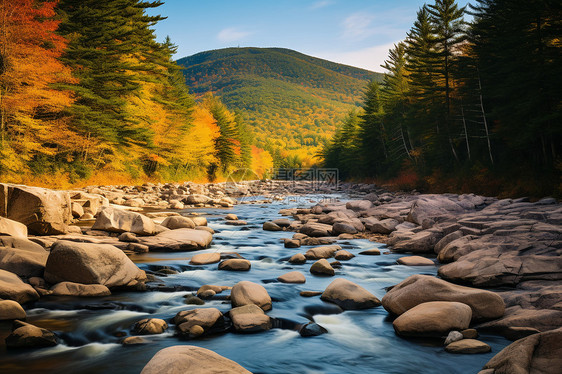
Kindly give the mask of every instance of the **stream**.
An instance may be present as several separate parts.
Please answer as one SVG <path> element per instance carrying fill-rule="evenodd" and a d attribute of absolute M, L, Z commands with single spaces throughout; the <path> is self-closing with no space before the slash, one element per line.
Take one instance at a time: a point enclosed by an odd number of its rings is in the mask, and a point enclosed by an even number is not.
<path fill-rule="evenodd" d="M 182 213 L 197 212 L 206 216 L 210 227 L 216 230 L 212 246 L 203 252 L 236 252 L 251 262 L 251 270 L 247 272 L 218 271 L 217 264 L 191 266 L 188 260 L 195 252 L 151 253 L 134 255 L 131 259 L 142 269 L 151 272 L 166 266 L 179 272 L 159 279 L 160 288 L 152 285 L 149 292 L 116 292 L 110 296 L 97 298 L 45 297 L 27 307 L 28 322 L 52 330 L 61 338 L 59 346 L 33 350 L 6 350 L 3 340 L 9 333 L 10 323 L 0 323 L 0 373 L 23 373 L 28 374 L 51 373 L 63 374 L 70 373 L 139 373 L 156 352 L 168 346 L 187 344 L 204 347 L 238 363 L 253 373 L 304 373 L 308 374 L 357 373 L 477 373 L 483 365 L 510 342 L 502 337 L 483 334 L 479 339 L 492 346 L 492 353 L 472 355 L 458 355 L 445 352 L 441 341 L 402 339 L 393 332 L 392 320 L 382 306 L 365 310 L 330 314 L 330 305 L 321 301 L 319 297 L 306 298 L 299 295 L 302 290 L 323 291 L 336 277 L 343 277 L 364 287 L 380 299 L 384 296 L 386 287 L 396 284 L 411 275 L 419 273 L 435 275 L 438 267 L 410 267 L 396 264 L 396 260 L 405 254 L 388 253 L 377 256 L 358 255 L 360 251 L 373 248 L 388 252 L 385 245 L 362 239 L 338 241 L 341 247 L 357 255 L 352 260 L 344 261 L 334 277 L 315 276 L 308 272 L 313 260 L 303 265 L 292 265 L 286 261 L 294 254 L 306 252 L 307 247 L 292 249 L 284 248 L 281 239 L 291 237 L 293 232 L 271 232 L 262 230 L 262 222 L 282 217 L 277 213 L 281 208 L 308 207 L 325 197 L 317 195 L 308 195 L 268 204 L 240 204 L 231 209 L 185 209 Z M 169 321 L 179 311 L 203 307 L 215 307 L 225 314 L 230 308 L 230 301 L 214 299 L 201 306 L 184 304 L 184 297 L 205 284 L 232 286 L 243 279 L 262 284 L 273 299 L 273 309 L 267 314 L 272 317 L 302 323 L 313 321 L 327 329 L 328 333 L 313 337 L 302 337 L 294 330 L 277 328 L 258 334 L 243 334 L 227 333 L 189 341 L 176 338 L 172 324 L 165 334 L 145 336 L 149 344 L 121 346 L 122 337 L 131 335 L 131 328 L 137 320 L 153 317 Z M 283 284 L 275 280 L 278 276 L 294 270 L 302 271 L 307 280 L 305 284 Z M 249 222 L 247 226 L 228 226 L 223 217 L 230 212 Z M 227 291 L 216 296 L 229 295 Z"/>

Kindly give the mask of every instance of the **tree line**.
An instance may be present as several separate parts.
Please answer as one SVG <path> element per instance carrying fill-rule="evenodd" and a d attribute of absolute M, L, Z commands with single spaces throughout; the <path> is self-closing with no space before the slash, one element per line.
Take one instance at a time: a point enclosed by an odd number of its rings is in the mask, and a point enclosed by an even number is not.
<path fill-rule="evenodd" d="M 92 180 L 99 183 L 115 181 L 115 178 L 176 180 L 191 178 L 221 178 L 238 168 L 251 168 L 265 171 L 272 166 L 271 154 L 253 146 L 253 137 L 242 113 L 236 113 L 228 109 L 219 98 L 209 94 L 196 101 L 188 91 L 181 69 L 171 58 L 177 49 L 168 38 L 162 42 L 157 42 L 152 26 L 165 18 L 150 11 L 161 5 L 162 1 L 118 0 L 95 1 L 51 0 L 0 0 L 0 175 L 4 181 L 26 182 L 44 178 L 73 183 L 79 180 Z"/>
<path fill-rule="evenodd" d="M 340 174 L 347 178 L 362 178 L 373 177 L 405 184 L 409 187 L 441 189 L 468 189 L 491 193 L 528 194 L 561 194 L 562 148 L 562 63 L 561 54 L 562 2 L 551 0 L 480 0 L 461 8 L 454 0 L 437 0 L 420 8 L 414 23 L 403 41 L 393 46 L 383 66 L 385 73 L 383 83 L 372 82 L 366 87 L 361 109 L 350 113 L 321 152 L 325 166 L 341 168 Z"/>

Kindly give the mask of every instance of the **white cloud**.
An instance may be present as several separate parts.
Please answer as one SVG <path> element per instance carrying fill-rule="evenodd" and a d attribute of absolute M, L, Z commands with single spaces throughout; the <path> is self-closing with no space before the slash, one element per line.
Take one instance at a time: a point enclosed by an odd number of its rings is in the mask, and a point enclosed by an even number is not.
<path fill-rule="evenodd" d="M 320 0 L 322 1 L 318 1 L 312 4 L 309 9 L 311 10 L 315 10 L 323 8 L 333 4 L 335 2 L 328 0 Z"/>
<path fill-rule="evenodd" d="M 222 42 L 231 42 L 238 41 L 252 34 L 251 32 L 246 31 L 233 27 L 231 28 L 227 28 L 220 31 L 217 36 L 217 39 Z"/>
<path fill-rule="evenodd" d="M 352 51 L 340 52 L 335 52 L 317 53 L 316 56 L 332 61 L 365 69 L 378 72 L 382 72 L 385 70 L 380 66 L 388 57 L 388 51 L 393 47 L 395 43 L 390 43 L 386 44 L 375 46 Z"/>
<path fill-rule="evenodd" d="M 342 23 L 343 29 L 343 37 L 353 39 L 362 39 L 369 36 L 373 34 L 372 28 L 370 27 L 374 19 L 374 16 L 366 13 L 355 13 L 345 18 Z"/>

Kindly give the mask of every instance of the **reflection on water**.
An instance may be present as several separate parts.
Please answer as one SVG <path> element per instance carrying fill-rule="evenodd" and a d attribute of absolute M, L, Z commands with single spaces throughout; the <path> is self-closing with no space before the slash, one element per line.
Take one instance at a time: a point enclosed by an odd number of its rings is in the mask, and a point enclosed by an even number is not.
<path fill-rule="evenodd" d="M 316 298 L 299 297 L 300 290 L 321 291 L 335 278 L 313 276 L 308 272 L 312 262 L 302 265 L 291 265 L 286 260 L 295 253 L 304 253 L 306 248 L 286 249 L 280 239 L 293 235 L 288 232 L 265 232 L 260 227 L 264 221 L 279 218 L 278 209 L 297 206 L 279 202 L 268 205 L 239 205 L 232 209 L 193 209 L 206 215 L 210 226 L 217 231 L 211 248 L 202 252 L 235 252 L 251 261 L 252 269 L 248 272 L 217 271 L 217 264 L 193 267 L 189 265 L 190 252 L 137 254 L 130 258 L 147 271 L 167 266 L 180 272 L 167 276 L 158 276 L 162 288 L 143 293 L 133 292 L 117 293 L 107 297 L 88 299 L 51 297 L 41 299 L 27 311 L 29 322 L 55 331 L 63 341 L 59 346 L 31 351 L 8 351 L 0 344 L 0 373 L 81 373 L 138 373 L 158 350 L 172 345 L 189 344 L 207 348 L 235 361 L 255 373 L 279 374 L 294 373 L 320 374 L 347 373 L 475 373 L 496 353 L 510 342 L 500 337 L 485 335 L 480 338 L 493 347 L 493 353 L 478 355 L 455 355 L 446 353 L 435 341 L 415 341 L 398 338 L 394 333 L 391 319 L 382 307 L 361 311 L 342 312 Z M 168 321 L 179 311 L 200 307 L 184 304 L 185 297 L 204 284 L 231 286 L 241 280 L 248 280 L 262 284 L 273 298 L 273 310 L 267 313 L 273 317 L 288 320 L 286 326 L 313 321 L 327 329 L 328 333 L 320 336 L 304 338 L 291 329 L 274 329 L 261 334 L 241 335 L 231 333 L 190 341 L 182 341 L 173 336 L 173 326 L 164 334 L 146 337 L 148 344 L 124 347 L 119 344 L 123 337 L 131 334 L 131 328 L 137 320 L 149 317 L 162 318 Z M 435 269 L 397 265 L 396 260 L 400 255 L 362 256 L 357 253 L 367 249 L 385 247 L 367 240 L 347 240 L 339 244 L 357 256 L 349 261 L 342 261 L 342 268 L 336 271 L 336 277 L 344 277 L 365 287 L 379 298 L 384 296 L 386 288 L 415 273 L 437 274 Z M 280 275 L 293 270 L 303 271 L 308 281 L 304 284 L 284 284 L 273 281 Z M 232 212 L 248 222 L 247 228 L 224 225 L 224 215 Z M 214 307 L 226 313 L 231 307 L 228 302 L 220 299 L 207 302 L 204 307 Z M 9 324 L 0 324 L 0 340 L 9 333 Z M 218 296 L 228 295 L 227 290 Z"/>

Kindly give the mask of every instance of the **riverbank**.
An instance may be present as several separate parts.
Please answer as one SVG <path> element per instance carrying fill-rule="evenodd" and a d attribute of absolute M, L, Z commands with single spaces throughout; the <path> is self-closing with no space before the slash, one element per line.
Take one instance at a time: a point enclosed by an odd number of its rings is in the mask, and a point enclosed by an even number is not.
<path fill-rule="evenodd" d="M 310 194 L 311 188 L 306 184 L 252 182 L 238 185 L 149 185 L 133 187 L 91 188 L 63 199 L 59 209 L 44 209 L 45 212 L 59 211 L 61 206 L 80 205 L 85 212 L 74 216 L 83 217 L 95 208 L 97 217 L 95 221 L 87 216 L 77 221 L 54 222 L 65 217 L 43 214 L 39 222 L 27 222 L 27 228 L 36 233 L 43 229 L 43 235 L 23 239 L 22 231 L 12 231 L 12 237 L 20 236 L 12 253 L 22 250 L 21 244 L 39 244 L 46 257 L 42 277 L 16 273 L 48 302 L 62 287 L 74 297 L 95 291 L 83 284 L 100 284 L 95 292 L 112 292 L 117 295 L 125 290 L 164 291 L 172 286 L 157 280 L 180 270 L 188 274 L 204 269 L 223 268 L 222 274 L 236 274 L 236 278 L 220 276 L 229 282 L 220 285 L 229 288 L 246 278 L 272 292 L 266 277 L 251 277 L 266 263 L 275 264 L 265 273 L 274 271 L 304 269 L 291 261 L 301 246 L 309 246 L 300 254 L 311 268 L 306 276 L 307 286 L 320 282 L 313 290 L 323 294 L 322 299 L 338 306 L 328 291 L 331 275 L 352 279 L 360 283 L 367 281 L 353 274 L 353 264 L 389 251 L 383 248 L 365 248 L 365 238 L 386 242 L 392 250 L 385 257 L 407 265 L 397 265 L 402 268 L 414 265 L 414 273 L 433 273 L 419 261 L 430 260 L 432 270 L 441 263 L 451 262 L 438 268 L 441 278 L 478 287 L 493 287 L 502 298 L 491 299 L 505 303 L 505 312 L 497 303 L 496 313 L 481 319 L 468 299 L 458 299 L 466 290 L 453 287 L 446 282 L 435 284 L 434 298 L 421 298 L 416 302 L 421 305 L 436 301 L 454 302 L 472 306 L 468 324 L 483 333 L 489 332 L 508 335 L 512 339 L 548 331 L 560 326 L 560 303 L 559 229 L 560 205 L 551 199 L 533 203 L 517 200 L 500 200 L 471 195 L 421 195 L 384 192 L 369 185 L 341 185 L 342 191 L 354 197 L 353 201 L 339 202 L 327 196 L 311 207 L 307 197 L 294 202 L 302 207 L 281 210 L 282 214 L 293 219 L 275 219 L 263 226 L 274 241 L 284 238 L 287 254 L 264 263 L 257 252 L 248 261 L 245 247 L 225 247 L 240 234 L 261 231 L 264 220 L 258 212 L 272 202 L 289 201 L 287 195 Z M 428 288 L 424 278 L 405 277 L 405 281 L 387 293 L 367 282 L 369 294 L 382 299 L 382 304 L 392 318 L 406 313 L 415 306 L 385 302 L 392 294 L 395 302 L 409 293 Z M 181 268 L 129 264 L 126 260 L 160 251 L 182 254 L 193 249 L 209 254 Z M 206 284 L 199 283 L 192 294 L 208 292 L 200 300 L 219 307 L 224 330 L 234 329 L 232 314 L 221 305 L 224 301 L 239 307 L 228 295 L 228 289 L 199 289 Z M 274 315 L 287 302 L 273 293 L 272 298 L 273 312 L 266 311 L 270 319 L 259 317 L 260 313 L 249 313 L 252 329 L 256 320 L 271 321 L 271 327 L 288 327 L 279 318 L 293 313 Z M 102 248 L 115 257 L 113 268 L 91 271 L 97 260 L 86 255 Z M 226 217 L 233 197 L 240 198 L 238 202 L 255 208 L 249 217 Z M 200 212 L 210 209 L 222 212 L 211 249 L 209 237 L 213 232 Z M 71 253 L 87 270 L 77 278 L 77 269 L 65 273 L 64 261 Z M 168 211 L 177 202 L 197 209 Z M 443 332 L 426 331 L 427 339 L 449 335 Z M 30 259 L 37 260 L 37 254 L 17 261 L 31 268 Z M 124 259 L 105 246 L 111 246 L 130 256 Z M 57 200 L 45 191 L 44 205 Z M 305 323 L 297 323 L 299 334 L 306 334 Z M 124 268 L 129 269 L 116 277 L 106 276 Z M 193 332 L 188 329 L 183 334 L 197 342 Z M 401 327 L 394 326 L 400 336 L 408 336 Z M 251 271 L 236 273 L 249 263 Z M 82 276 L 93 273 L 99 276 L 93 280 Z M 191 291 L 178 285 L 172 291 Z M 12 196 L 23 196 L 24 191 L 12 192 Z M 261 256 L 272 257 L 263 247 Z M 67 234 L 53 232 L 66 227 Z M 183 324 L 176 320 L 172 323 L 178 328 Z M 422 256 L 401 256 L 402 252 Z M 82 286 L 70 286 L 63 282 L 71 282 Z M 327 275 L 313 274 L 319 269 Z M 337 243 L 341 248 L 325 246 Z M 375 300 L 369 306 L 377 310 Z M 289 238 L 291 230 L 299 232 Z M 337 263 L 326 260 L 334 256 Z M 42 266 L 34 264 L 34 272 Z M 15 264 L 11 259 L 3 264 Z M 454 327 L 460 331 L 463 323 Z M 373 263 L 371 269 L 381 267 Z"/>

